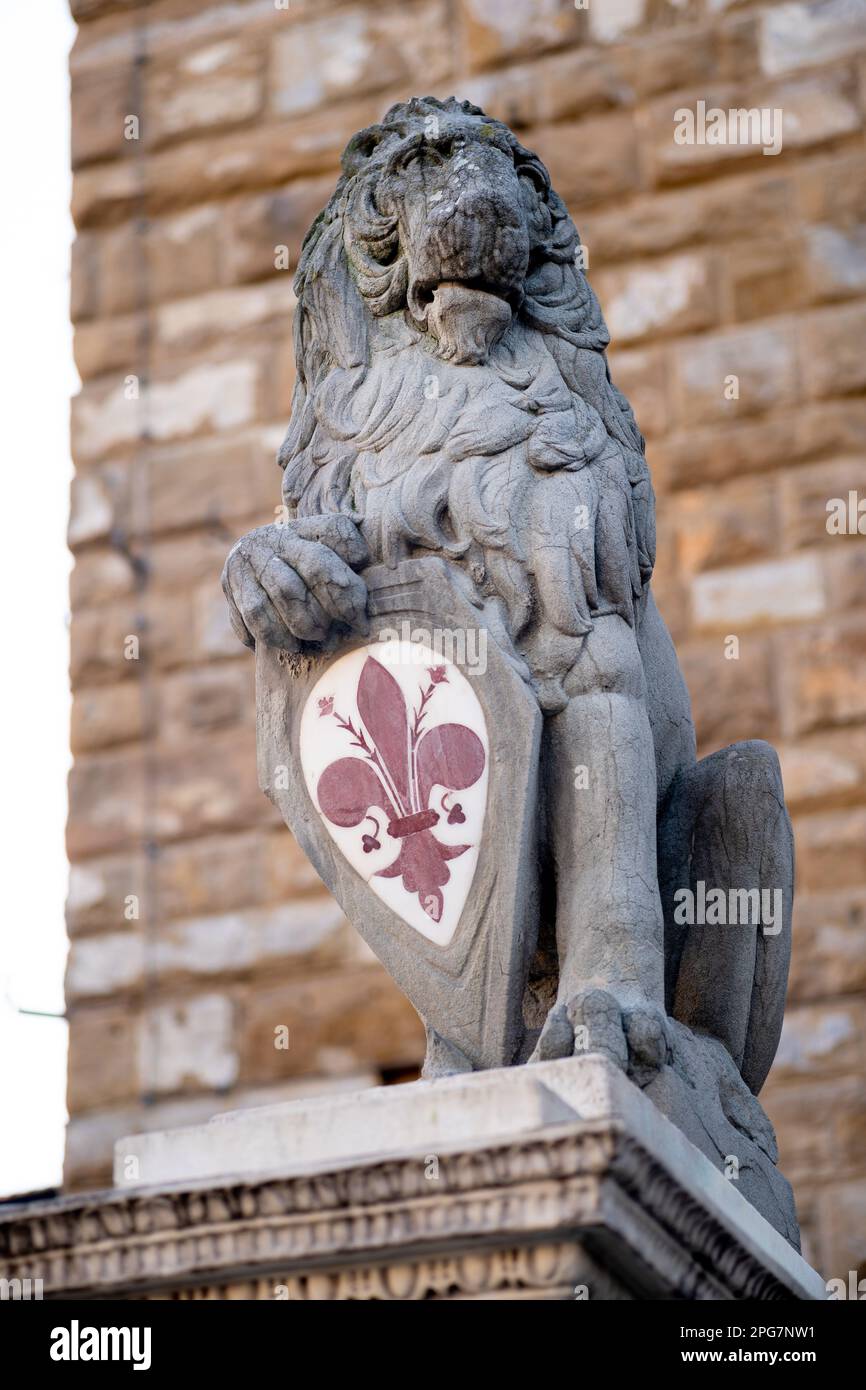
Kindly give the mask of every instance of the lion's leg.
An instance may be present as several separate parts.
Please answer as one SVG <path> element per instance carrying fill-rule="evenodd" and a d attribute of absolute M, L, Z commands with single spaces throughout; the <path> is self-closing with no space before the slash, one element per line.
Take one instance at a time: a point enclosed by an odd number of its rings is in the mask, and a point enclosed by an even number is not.
<path fill-rule="evenodd" d="M 689 695 L 670 636 L 650 590 L 647 595 L 638 630 L 638 642 L 645 676 L 647 709 L 654 742 L 657 776 L 657 800 L 663 803 L 675 778 L 685 769 L 694 765 L 696 758 L 696 740 Z"/>
<path fill-rule="evenodd" d="M 774 750 L 763 741 L 750 741 L 719 750 L 677 778 L 659 827 L 659 868 L 668 942 L 668 1001 L 672 1015 L 692 1030 L 709 1034 L 724 1042 L 751 1091 L 757 1095 L 773 1060 L 781 1031 L 790 955 L 794 864 L 792 831 L 785 806 L 780 767 Z M 689 890 L 692 903 L 720 888 L 724 895 L 724 918 L 718 925 L 682 922 L 688 902 L 681 890 Z"/>
<path fill-rule="evenodd" d="M 550 1013 L 535 1054 L 538 1059 L 583 1050 L 604 1051 L 625 1067 L 629 1048 L 647 1062 L 664 1049 L 664 994 L 663 927 L 656 868 L 656 765 L 641 658 L 633 631 L 621 618 L 612 615 L 598 619 L 564 685 L 570 697 L 567 707 L 546 721 L 545 766 L 548 794 L 548 828 L 556 872 L 556 932 L 560 975 L 556 1008 Z"/>

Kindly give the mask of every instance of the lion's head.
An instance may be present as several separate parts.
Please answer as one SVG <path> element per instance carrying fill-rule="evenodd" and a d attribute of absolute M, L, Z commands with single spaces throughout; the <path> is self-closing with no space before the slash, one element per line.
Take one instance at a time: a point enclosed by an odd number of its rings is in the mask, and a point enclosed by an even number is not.
<path fill-rule="evenodd" d="M 502 124 L 465 101 L 418 98 L 399 105 L 348 143 L 335 193 L 305 239 L 296 278 L 295 354 L 298 375 L 289 430 L 280 453 L 286 503 L 300 514 L 347 510 L 361 520 L 373 558 L 389 560 L 424 549 L 447 553 L 506 603 L 508 628 L 515 640 L 544 610 L 558 609 L 557 629 L 570 638 L 585 632 L 600 604 L 629 616 L 652 570 L 653 502 L 641 439 L 628 404 L 611 383 L 604 351 L 609 339 L 599 306 L 579 264 L 577 232 L 542 163 Z M 569 537 L 574 571 L 564 576 L 525 553 L 529 534 L 551 556 L 563 547 L 551 531 L 578 510 L 589 518 L 583 534 Z M 594 546 L 623 553 L 596 566 Z M 567 617 L 562 583 L 574 597 Z"/>
<path fill-rule="evenodd" d="M 575 336 L 573 341 L 602 350 L 609 340 L 598 305 L 575 260 L 579 242 L 574 226 L 540 159 L 522 146 L 509 129 L 466 101 L 417 98 L 391 108 L 382 122 L 353 136 L 342 157 L 343 172 L 329 204 L 306 238 L 295 283 L 302 306 L 325 269 L 333 270 L 333 242 L 338 239 L 352 282 L 371 314 L 380 317 L 405 310 L 415 325 L 435 339 L 443 356 L 455 361 L 480 361 L 518 311 L 535 327 Z"/>

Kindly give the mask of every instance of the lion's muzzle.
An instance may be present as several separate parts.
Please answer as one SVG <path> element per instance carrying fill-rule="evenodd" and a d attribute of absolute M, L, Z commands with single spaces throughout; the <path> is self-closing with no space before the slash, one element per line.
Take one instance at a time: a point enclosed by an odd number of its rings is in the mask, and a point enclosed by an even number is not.
<path fill-rule="evenodd" d="M 437 287 L 427 313 L 426 322 L 428 330 L 438 342 L 440 356 L 445 360 L 464 365 L 475 365 L 485 361 L 492 346 L 503 334 L 511 322 L 512 310 L 508 302 L 496 295 L 462 285 L 449 282 Z"/>
<path fill-rule="evenodd" d="M 438 341 L 440 354 L 449 361 L 469 364 L 483 361 L 494 343 L 501 337 L 522 301 L 530 250 L 530 236 L 520 184 L 511 157 L 479 140 L 452 147 L 447 158 L 432 145 L 406 169 L 399 193 L 401 208 L 401 241 L 408 260 L 407 306 L 414 321 Z"/>

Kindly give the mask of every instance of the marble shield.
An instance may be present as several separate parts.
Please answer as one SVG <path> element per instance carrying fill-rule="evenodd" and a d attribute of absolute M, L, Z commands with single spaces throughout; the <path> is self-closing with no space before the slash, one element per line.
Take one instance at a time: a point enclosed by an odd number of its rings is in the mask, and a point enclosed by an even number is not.
<path fill-rule="evenodd" d="M 536 701 L 519 673 L 491 639 L 478 612 L 455 586 L 446 562 L 430 558 L 367 571 L 371 628 L 367 638 L 350 638 L 318 656 L 299 658 L 260 645 L 257 654 L 259 780 L 331 891 L 430 1027 L 475 1068 L 510 1064 L 522 1039 L 521 1008 L 528 958 L 535 944 L 537 903 L 535 856 L 537 777 L 541 718 Z"/>

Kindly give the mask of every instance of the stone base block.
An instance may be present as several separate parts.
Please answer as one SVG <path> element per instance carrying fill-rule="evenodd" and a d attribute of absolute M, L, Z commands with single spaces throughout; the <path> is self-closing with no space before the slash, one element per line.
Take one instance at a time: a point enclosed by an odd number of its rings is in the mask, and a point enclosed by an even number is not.
<path fill-rule="evenodd" d="M 706 1157 L 628 1080 L 601 1057 L 588 1057 L 292 1103 L 218 1117 L 206 1125 L 123 1140 L 118 1145 L 114 1191 L 0 1208 L 0 1278 L 42 1279 L 45 1297 L 323 1299 L 820 1299 L 826 1295 L 821 1279 Z"/>

